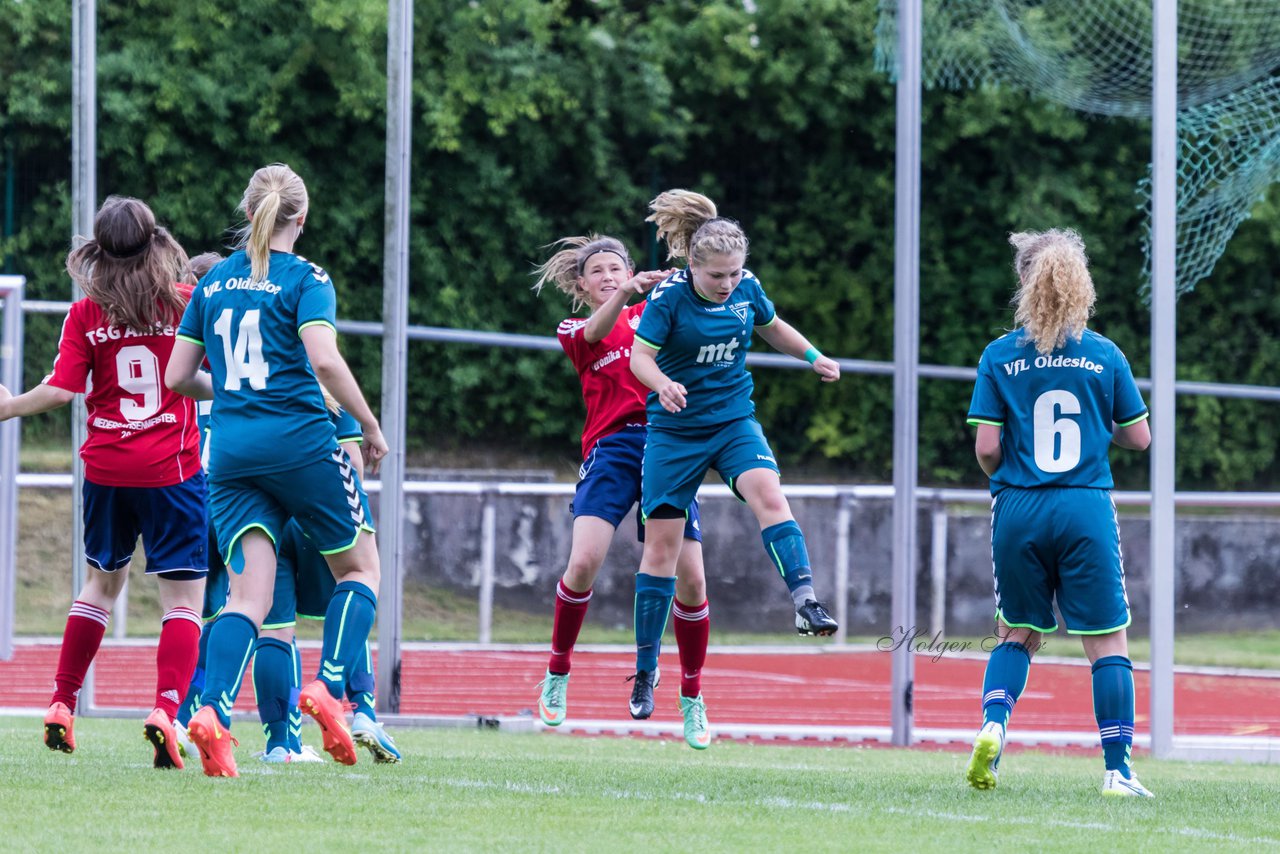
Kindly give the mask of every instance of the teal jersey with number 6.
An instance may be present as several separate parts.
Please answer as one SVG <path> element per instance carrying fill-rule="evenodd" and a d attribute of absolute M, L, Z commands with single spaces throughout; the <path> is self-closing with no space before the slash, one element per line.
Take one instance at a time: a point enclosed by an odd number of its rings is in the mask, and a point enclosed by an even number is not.
<path fill-rule="evenodd" d="M 986 424 L 1001 427 L 1002 462 L 990 481 L 993 494 L 1003 487 L 1074 487 L 1113 488 L 1108 455 L 1114 425 L 1127 426 L 1147 417 L 1148 412 L 1125 356 L 1115 344 L 1102 335 L 1086 329 L 1079 342 L 1070 340 L 1048 355 L 1041 355 L 1020 328 L 990 343 L 982 354 L 968 416 L 968 424 Z"/>
<path fill-rule="evenodd" d="M 181 323 L 177 336 L 205 349 L 213 380 L 214 395 L 206 453 L 211 480 L 283 471 L 330 456 L 337 445 L 334 428 L 300 336 L 304 328 L 318 323 L 336 329 L 336 296 L 330 277 L 323 269 L 291 253 L 272 251 L 268 275 L 261 281 L 252 281 L 249 258 L 239 250 L 211 269 L 196 287 Z"/>

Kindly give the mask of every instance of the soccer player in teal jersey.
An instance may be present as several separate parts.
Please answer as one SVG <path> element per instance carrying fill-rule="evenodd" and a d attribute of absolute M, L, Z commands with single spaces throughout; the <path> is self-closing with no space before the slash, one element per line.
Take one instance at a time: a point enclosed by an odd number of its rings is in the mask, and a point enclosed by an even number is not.
<path fill-rule="evenodd" d="M 335 290 L 325 270 L 292 253 L 308 212 L 308 198 L 302 179 L 282 163 L 255 171 L 241 203 L 249 224 L 242 234 L 244 247 L 212 269 L 200 283 L 184 315 L 165 384 L 189 396 L 213 400 L 209 449 L 211 513 L 231 583 L 227 607 L 210 630 L 204 706 L 192 717 L 188 730 L 209 776 L 237 776 L 229 731 L 229 712 L 272 596 L 276 572 L 276 546 L 290 517 L 295 518 L 325 557 L 338 583 L 326 617 L 320 675 L 300 691 L 300 707 L 321 725 L 325 750 L 339 762 L 352 765 L 357 759 L 340 700 L 346 677 L 363 651 L 376 611 L 379 565 L 364 490 L 339 446 L 317 380 L 362 424 L 364 435 L 363 453 L 372 473 L 388 449 L 378 424 L 336 345 Z M 212 379 L 198 370 L 207 353 Z"/>
<path fill-rule="evenodd" d="M 539 717 L 550 726 L 562 725 L 567 713 L 567 688 L 572 654 L 592 595 L 593 585 L 619 524 L 640 498 L 645 432 L 647 390 L 631 372 L 628 359 L 638 324 L 649 303 L 643 301 L 627 306 L 633 296 L 646 294 L 672 270 L 635 273 L 629 253 L 619 239 L 592 234 L 558 240 L 564 247 L 538 268 L 537 291 L 548 281 L 573 299 L 573 308 L 589 307 L 588 319 L 568 318 L 558 326 L 558 339 L 579 375 L 587 414 L 582 433 L 583 464 L 570 510 L 575 518 L 568 566 L 557 587 L 552 633 L 552 648 L 539 702 Z M 698 698 L 707 650 L 710 620 L 696 501 L 691 504 L 674 578 L 666 579 L 674 596 L 672 614 L 681 667 L 680 696 Z M 661 679 L 658 664 L 666 613 L 662 622 L 636 622 L 637 654 L 629 711 L 634 719 L 649 719 L 654 709 L 654 691 Z M 686 742 L 695 749 L 705 749 L 710 743 L 709 732 L 686 727 Z M 637 537 L 643 542 L 646 530 L 637 512 Z"/>
<path fill-rule="evenodd" d="M 665 623 L 686 514 L 708 469 L 714 467 L 735 494 L 747 503 L 759 522 L 764 548 L 788 586 L 796 611 L 795 627 L 803 635 L 831 635 L 839 626 L 815 596 L 807 547 L 781 488 L 779 468 L 758 421 L 754 418 L 753 381 L 744 364 L 754 331 L 777 350 L 809 362 L 824 382 L 839 380 L 839 363 L 817 352 L 803 335 L 779 317 L 756 277 L 744 269 L 749 241 L 737 223 L 717 216 L 715 205 L 705 196 L 683 190 L 661 193 L 650 205 L 659 237 L 666 240 L 672 258 L 687 258 L 688 266 L 655 287 L 635 335 L 630 368 L 650 392 L 647 403 L 649 425 L 642 470 L 642 510 L 647 532 L 636 589 L 637 638 L 642 625 Z M 705 705 L 701 697 L 680 697 L 688 731 L 691 718 L 705 730 Z"/>
<path fill-rule="evenodd" d="M 334 590 L 334 580 L 323 557 L 295 519 L 290 519 L 279 544 L 277 571 L 271 609 L 265 618 L 254 650 L 253 679 L 259 714 L 268 743 L 259 759 L 268 763 L 290 763 L 319 761 L 312 749 L 301 744 L 301 713 L 297 704 L 302 675 L 295 634 L 298 619 L 323 619 Z M 376 763 L 397 763 L 402 758 L 399 750 L 378 721 L 374 705 L 374 679 L 368 643 L 347 675 L 344 691 L 353 708 L 352 739 L 369 749 Z M 362 475 L 362 427 L 325 392 L 325 401 L 335 425 L 337 439 L 357 475 Z"/>
<path fill-rule="evenodd" d="M 991 652 L 983 683 L 983 720 L 966 773 L 969 784 L 978 789 L 994 789 L 1009 717 L 1026 684 L 1031 658 L 1045 634 L 1058 628 L 1052 609 L 1055 598 L 1069 633 L 1080 635 L 1092 668 L 1093 700 L 1106 766 L 1102 788 L 1103 795 L 1151 797 L 1134 775 L 1131 760 L 1134 720 L 1134 685 L 1125 632 L 1130 621 L 1108 455 L 1109 445 L 1143 451 L 1150 443 L 1148 413 L 1126 358 L 1113 342 L 1085 327 L 1096 300 L 1082 239 L 1072 230 L 1012 234 L 1019 288 L 1014 298 L 1016 329 L 988 344 L 981 358 L 967 421 L 977 427 L 975 453 L 992 486 L 992 548 L 999 645 Z"/>

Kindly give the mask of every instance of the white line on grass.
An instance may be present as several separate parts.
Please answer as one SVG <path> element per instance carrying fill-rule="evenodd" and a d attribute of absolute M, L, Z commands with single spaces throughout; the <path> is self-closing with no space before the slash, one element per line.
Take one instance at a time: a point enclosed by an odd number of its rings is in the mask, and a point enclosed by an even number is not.
<path fill-rule="evenodd" d="M 498 781 L 433 778 L 421 775 L 422 782 L 462 789 L 481 790 L 499 790 L 513 793 L 552 796 L 593 794 L 618 800 L 669 801 L 688 801 L 702 804 L 735 805 L 790 810 L 800 809 L 817 812 L 856 814 L 863 811 L 848 803 L 813 801 L 798 801 L 778 796 L 739 801 L 717 798 L 712 800 L 702 793 L 687 793 L 675 791 L 657 793 L 622 789 L 593 789 L 589 791 L 574 791 L 570 787 Z M 879 807 L 864 811 L 972 824 L 984 822 L 1085 830 L 1120 831 L 1125 827 L 1104 823 L 1063 820 L 1046 817 L 968 815 L 921 808 Z M 1256 845 L 1280 845 L 1280 840 L 1273 837 L 1247 837 L 1190 827 L 1153 827 L 1145 829 L 1152 833 L 1165 833 L 1198 839 Z"/>

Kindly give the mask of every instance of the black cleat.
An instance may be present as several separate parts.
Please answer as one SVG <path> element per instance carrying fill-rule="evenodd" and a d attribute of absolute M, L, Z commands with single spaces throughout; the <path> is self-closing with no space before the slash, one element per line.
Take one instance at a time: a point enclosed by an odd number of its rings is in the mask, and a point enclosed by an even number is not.
<path fill-rule="evenodd" d="M 839 628 L 837 621 L 830 615 L 822 604 L 816 600 L 808 599 L 796 611 L 795 623 L 798 634 L 808 636 L 829 636 L 834 634 Z"/>
<path fill-rule="evenodd" d="M 654 711 L 654 698 L 653 693 L 660 681 L 660 671 L 657 667 L 652 671 L 639 671 L 626 680 L 634 682 L 633 688 L 629 703 L 631 718 L 639 720 L 648 719 Z"/>

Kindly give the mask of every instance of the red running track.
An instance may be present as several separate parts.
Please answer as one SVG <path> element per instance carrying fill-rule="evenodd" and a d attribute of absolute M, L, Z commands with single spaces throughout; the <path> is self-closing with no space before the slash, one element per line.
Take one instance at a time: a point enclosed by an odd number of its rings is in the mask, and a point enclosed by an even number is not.
<path fill-rule="evenodd" d="M 704 672 L 703 689 L 712 723 L 833 727 L 887 727 L 890 723 L 891 655 L 883 652 L 825 647 L 815 651 L 711 650 Z M 511 717 L 535 710 L 547 656 L 543 650 L 460 648 L 456 645 L 415 645 L 403 651 L 401 715 Z M 1280 736 L 1280 677 L 1179 672 L 1175 679 L 1176 734 Z M 1015 711 L 1012 730 L 1095 733 L 1089 668 L 1081 664 L 1037 662 Z M 985 658 L 918 655 L 916 660 L 915 727 L 973 730 L 980 720 L 979 697 Z M 634 659 L 626 652 L 578 650 L 569 689 L 570 720 L 630 721 L 626 708 Z M 154 646 L 107 643 L 98 655 L 96 667 L 97 707 L 147 710 L 154 703 Z M 19 643 L 13 660 L 0 663 L 0 708 L 42 710 L 48 705 L 58 652 L 57 643 Z M 678 724 L 678 663 L 672 649 L 662 655 L 668 669 L 658 690 L 654 723 Z M 1149 673 L 1136 671 L 1137 732 L 1144 733 L 1149 703 Z M 304 673 L 316 672 L 318 648 L 303 649 Z M 249 676 L 236 709 L 254 711 Z"/>

